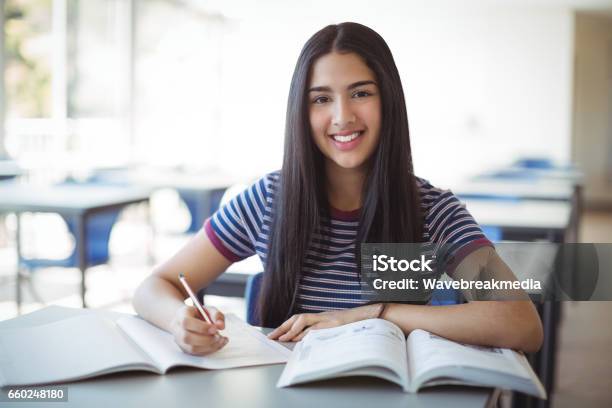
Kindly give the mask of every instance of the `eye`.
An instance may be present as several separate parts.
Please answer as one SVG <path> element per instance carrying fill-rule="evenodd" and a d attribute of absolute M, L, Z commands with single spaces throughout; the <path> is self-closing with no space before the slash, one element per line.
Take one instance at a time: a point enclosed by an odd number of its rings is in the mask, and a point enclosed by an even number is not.
<path fill-rule="evenodd" d="M 365 97 L 370 96 L 373 94 L 368 91 L 364 90 L 361 90 L 354 92 L 352 96 L 355 98 L 361 98 Z"/>
<path fill-rule="evenodd" d="M 326 96 L 316 96 L 312 101 L 313 104 L 322 104 L 328 102 L 329 102 L 329 98 Z"/>

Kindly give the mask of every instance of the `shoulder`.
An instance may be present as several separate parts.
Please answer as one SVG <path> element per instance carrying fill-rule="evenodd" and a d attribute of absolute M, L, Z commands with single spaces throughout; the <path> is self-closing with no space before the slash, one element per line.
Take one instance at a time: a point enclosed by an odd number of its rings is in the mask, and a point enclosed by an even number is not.
<path fill-rule="evenodd" d="M 278 189 L 280 181 L 280 170 L 276 170 L 265 175 L 260 179 L 265 187 L 266 191 L 269 195 L 271 193 L 275 193 Z"/>
<path fill-rule="evenodd" d="M 421 203 L 421 207 L 425 215 L 428 216 L 442 212 L 446 212 L 450 210 L 456 210 L 464 207 L 458 198 L 453 194 L 451 190 L 439 188 L 431 184 L 428 180 L 416 176 L 416 181 L 420 196 Z"/>
<path fill-rule="evenodd" d="M 268 204 L 270 204 L 275 200 L 277 192 L 279 188 L 280 178 L 280 171 L 275 171 L 268 173 L 261 177 L 252 185 L 250 189 L 258 195 L 262 200 Z"/>
<path fill-rule="evenodd" d="M 266 198 L 277 191 L 279 183 L 280 173 L 279 171 L 275 171 L 266 174 L 258 178 L 253 179 L 249 182 L 239 184 L 233 187 L 239 187 L 234 196 L 241 195 L 254 195 L 260 198 Z M 242 192 L 242 194 L 238 193 Z"/>
<path fill-rule="evenodd" d="M 236 198 L 238 202 L 250 206 L 255 206 L 259 207 L 260 211 L 264 211 L 270 208 L 275 200 L 279 185 L 280 174 L 279 170 L 265 174 L 254 181 L 243 190 L 237 190 L 242 192 L 238 194 Z"/>

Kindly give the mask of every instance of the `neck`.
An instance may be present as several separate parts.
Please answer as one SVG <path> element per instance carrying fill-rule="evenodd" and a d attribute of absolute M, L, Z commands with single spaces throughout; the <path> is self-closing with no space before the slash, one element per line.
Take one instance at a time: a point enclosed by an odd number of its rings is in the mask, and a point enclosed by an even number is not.
<path fill-rule="evenodd" d="M 336 165 L 335 163 L 326 163 L 327 188 L 328 198 L 330 205 L 335 208 L 344 211 L 349 211 L 361 208 L 362 204 L 362 194 L 363 188 L 367 174 L 367 167 L 363 166 L 357 169 L 346 169 Z"/>

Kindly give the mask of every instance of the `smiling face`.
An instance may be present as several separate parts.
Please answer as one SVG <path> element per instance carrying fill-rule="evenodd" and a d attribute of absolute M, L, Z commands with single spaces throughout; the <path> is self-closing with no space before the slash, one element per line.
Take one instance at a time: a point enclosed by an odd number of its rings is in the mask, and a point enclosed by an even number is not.
<path fill-rule="evenodd" d="M 309 115 L 311 130 L 315 143 L 326 158 L 326 167 L 329 171 L 333 169 L 347 169 L 364 170 L 370 157 L 376 148 L 380 137 L 381 115 L 381 100 L 375 75 L 359 55 L 352 53 L 342 53 L 332 52 L 317 59 L 313 65 L 308 92 Z"/>

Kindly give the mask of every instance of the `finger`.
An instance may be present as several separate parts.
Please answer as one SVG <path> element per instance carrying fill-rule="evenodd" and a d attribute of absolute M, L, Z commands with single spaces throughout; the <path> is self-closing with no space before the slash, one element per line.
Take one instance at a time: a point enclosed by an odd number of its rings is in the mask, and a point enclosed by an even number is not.
<path fill-rule="evenodd" d="M 298 315 L 294 315 L 284 322 L 278 327 L 268 334 L 268 338 L 273 339 L 274 339 L 288 331 L 293 324 L 293 322 L 297 319 Z"/>
<path fill-rule="evenodd" d="M 222 339 L 222 336 L 215 334 L 216 335 L 204 334 L 200 334 L 188 331 L 185 331 L 178 336 L 178 343 L 183 344 L 188 346 L 207 347 L 212 345 Z"/>
<path fill-rule="evenodd" d="M 201 320 L 201 316 L 199 312 L 195 307 L 191 306 L 186 306 L 183 310 L 183 315 L 186 317 L 191 317 L 200 318 Z"/>
<path fill-rule="evenodd" d="M 209 345 L 205 346 L 183 345 L 181 347 L 185 352 L 191 354 L 200 356 L 210 354 L 222 348 L 228 343 L 228 339 L 223 337 L 219 336 L 219 339 Z"/>
<path fill-rule="evenodd" d="M 183 315 L 189 317 L 193 317 L 204 321 L 208 320 L 203 316 L 201 312 L 193 306 L 188 305 L 183 309 L 184 311 Z"/>
<path fill-rule="evenodd" d="M 185 317 L 181 322 L 181 327 L 186 330 L 196 333 L 205 334 L 215 334 L 216 330 L 215 326 L 214 326 L 195 317 Z M 210 332 L 210 328 L 215 329 L 215 332 Z"/>
<path fill-rule="evenodd" d="M 212 352 L 216 351 L 224 347 L 229 341 L 230 340 L 226 337 L 222 336 L 219 335 L 217 339 L 210 346 L 211 353 Z"/>
<path fill-rule="evenodd" d="M 279 337 L 279 341 L 289 341 L 291 340 L 300 333 L 308 326 L 313 323 L 312 320 L 312 316 L 309 314 L 301 314 L 296 320 L 290 329 L 283 335 Z"/>
<path fill-rule="evenodd" d="M 221 349 L 226 346 L 229 342 L 229 339 L 226 337 L 221 337 L 220 340 L 213 345 L 214 349 L 214 351 L 217 351 Z"/>
<path fill-rule="evenodd" d="M 268 338 L 272 339 L 276 339 L 277 338 L 288 331 L 299 316 L 300 315 L 294 315 L 291 317 L 270 333 L 268 334 Z"/>
<path fill-rule="evenodd" d="M 315 327 L 313 325 L 305 330 L 293 339 L 292 340 L 292 341 L 297 342 L 302 340 L 311 330 L 311 329 Z"/>
<path fill-rule="evenodd" d="M 210 334 L 213 334 L 217 332 L 216 328 L 210 330 L 211 324 L 204 320 L 202 316 L 198 310 L 192 306 L 186 306 L 183 310 L 183 315 L 179 322 L 180 326 L 187 330 L 191 330 L 199 333 L 199 329 L 193 327 L 198 323 L 189 323 L 190 327 L 189 329 L 184 326 L 186 320 L 191 319 L 202 322 L 207 327 Z"/>
<path fill-rule="evenodd" d="M 225 318 L 224 314 L 214 307 L 207 307 L 207 309 L 212 317 L 213 321 L 215 325 L 219 330 L 223 330 L 225 327 Z"/>

